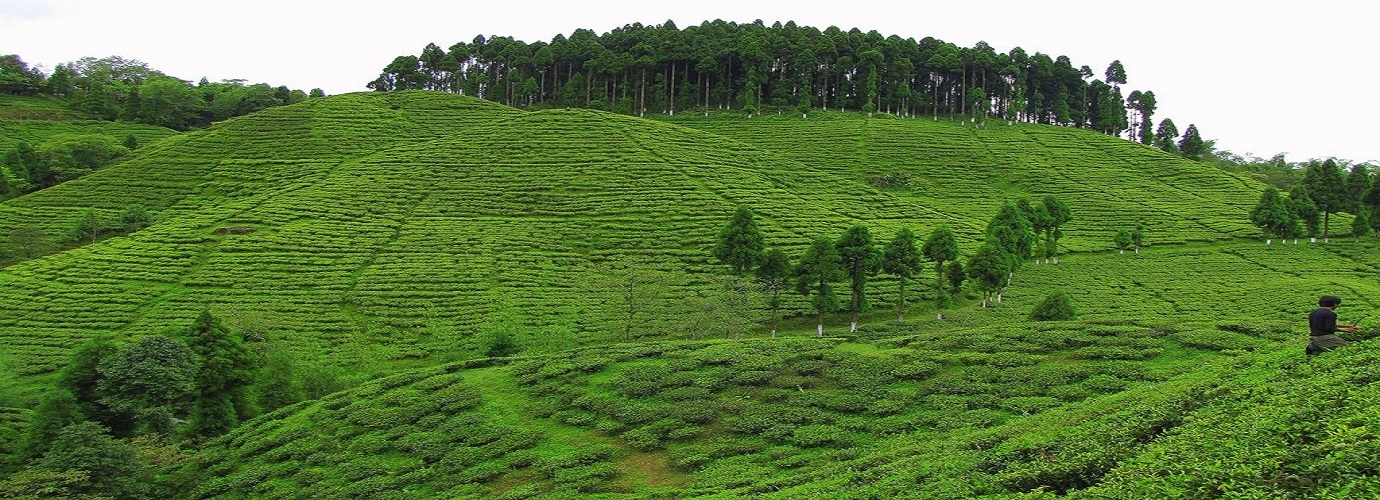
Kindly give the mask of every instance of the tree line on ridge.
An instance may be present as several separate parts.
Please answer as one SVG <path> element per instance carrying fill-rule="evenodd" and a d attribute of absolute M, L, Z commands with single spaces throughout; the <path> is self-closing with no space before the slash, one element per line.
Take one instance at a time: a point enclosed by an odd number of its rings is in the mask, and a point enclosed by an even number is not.
<path fill-rule="evenodd" d="M 417 55 L 396 56 L 367 87 L 379 91 L 425 89 L 459 93 L 519 107 L 586 107 L 642 116 L 647 112 L 672 114 L 683 110 L 740 109 L 750 114 L 771 110 L 807 113 L 814 109 L 883 112 L 901 116 L 945 116 L 979 121 L 992 117 L 1013 121 L 1080 127 L 1126 138 L 1198 159 L 1209 149 L 1193 124 L 1181 135 L 1172 120 L 1152 121 L 1157 105 L 1153 90 L 1122 92 L 1128 76 L 1121 61 L 1112 61 L 1101 74 L 1087 65 L 1077 66 L 1067 57 L 1027 52 L 1019 46 L 1003 54 L 983 41 L 968 49 L 929 36 L 919 40 L 832 27 L 822 30 L 789 22 L 740 24 L 718 20 L 680 29 L 671 21 L 657 25 L 629 24 L 600 35 L 586 28 L 532 44 L 509 36 L 481 36 L 445 48 L 430 43 Z"/>

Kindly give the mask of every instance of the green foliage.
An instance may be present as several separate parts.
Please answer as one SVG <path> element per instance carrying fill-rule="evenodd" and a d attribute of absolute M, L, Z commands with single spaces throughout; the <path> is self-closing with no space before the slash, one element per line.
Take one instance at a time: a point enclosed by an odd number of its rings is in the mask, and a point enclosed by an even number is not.
<path fill-rule="evenodd" d="M 834 292 L 833 283 L 847 277 L 848 275 L 835 244 L 825 237 L 819 237 L 814 242 L 798 260 L 794 268 L 796 291 L 800 294 L 809 297 L 819 317 L 818 334 L 822 336 L 824 314 L 834 311 L 838 308 L 837 298 Z"/>
<path fill-rule="evenodd" d="M 865 225 L 858 224 L 849 228 L 834 245 L 843 270 L 850 282 L 851 296 L 847 310 L 854 312 L 854 325 L 857 321 L 857 314 L 867 308 L 866 296 L 865 292 L 869 277 L 875 275 L 880 269 L 883 262 L 883 253 L 875 244 L 869 231 Z"/>
<path fill-rule="evenodd" d="M 84 480 L 63 493 L 79 495 L 99 495 L 120 498 L 139 498 L 150 494 L 149 485 L 138 476 L 141 466 L 132 447 L 111 437 L 106 429 L 92 422 L 83 422 L 68 426 L 59 433 L 44 456 L 33 465 L 35 470 L 64 474 L 84 474 Z"/>
<path fill-rule="evenodd" d="M 172 430 L 172 418 L 196 391 L 199 365 L 196 355 L 182 342 L 163 336 L 147 336 L 122 349 L 118 353 L 101 359 L 98 369 L 100 376 L 97 387 L 99 402 L 118 412 L 135 414 L 143 427 L 153 432 L 166 434 Z"/>
<path fill-rule="evenodd" d="M 1038 305 L 1030 312 L 1029 319 L 1036 321 L 1063 321 L 1072 319 L 1076 317 L 1076 313 L 1071 300 L 1063 290 L 1056 290 L 1050 294 Z"/>
<path fill-rule="evenodd" d="M 230 331 L 220 319 L 207 310 L 203 310 L 201 314 L 184 334 L 196 359 L 196 394 L 188 433 L 193 436 L 207 437 L 222 434 L 235 426 L 241 416 L 247 416 L 248 410 L 244 408 L 236 409 L 236 399 L 243 400 L 243 391 L 255 378 L 255 370 L 260 362 L 245 346 L 239 334 Z"/>
<path fill-rule="evenodd" d="M 917 245 L 915 234 L 908 228 L 901 228 L 892 240 L 888 242 L 882 253 L 882 270 L 897 277 L 898 281 L 898 293 L 900 297 L 897 303 L 898 320 L 903 319 L 905 306 L 905 285 L 908 279 L 915 275 L 921 269 L 922 263 L 921 249 Z"/>
<path fill-rule="evenodd" d="M 714 250 L 715 257 L 730 266 L 735 274 L 740 276 L 756 267 L 763 260 L 765 249 L 764 235 L 754 219 L 752 211 L 748 206 L 739 206 L 728 223 L 720 232 Z"/>
<path fill-rule="evenodd" d="M 43 455 L 66 427 L 85 421 L 86 417 L 76 398 L 67 390 L 57 390 L 48 395 L 38 407 L 28 424 L 28 427 L 18 448 L 17 458 L 23 461 L 33 460 Z"/>

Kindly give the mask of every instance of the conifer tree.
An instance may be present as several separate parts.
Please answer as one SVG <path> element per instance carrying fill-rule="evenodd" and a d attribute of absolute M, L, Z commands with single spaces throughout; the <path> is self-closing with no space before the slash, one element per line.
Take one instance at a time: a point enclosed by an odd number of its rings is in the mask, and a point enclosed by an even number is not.
<path fill-rule="evenodd" d="M 1353 234 L 1358 242 L 1364 236 L 1365 236 L 1372 231 L 1370 218 L 1368 213 L 1360 210 L 1353 220 L 1352 229 Z"/>
<path fill-rule="evenodd" d="M 936 275 L 936 289 L 942 291 L 943 287 L 945 266 L 946 262 L 955 261 L 958 257 L 958 245 L 956 236 L 953 231 L 946 226 L 941 225 L 930 233 L 923 245 L 921 251 L 925 259 L 935 263 Z"/>
<path fill-rule="evenodd" d="M 833 287 L 834 283 L 847 277 L 839 254 L 833 243 L 828 238 L 820 237 L 815 240 L 798 261 L 794 269 L 796 291 L 809 298 L 817 313 L 817 336 L 823 337 L 824 314 L 838 310 L 838 300 Z"/>
<path fill-rule="evenodd" d="M 1372 185 L 1371 175 L 1366 164 L 1362 163 L 1352 166 L 1344 182 L 1345 198 L 1351 206 L 1343 210 L 1354 215 L 1359 215 L 1363 212 L 1368 212 L 1370 207 L 1364 200 Z"/>
<path fill-rule="evenodd" d="M 1062 226 L 1073 220 L 1073 215 L 1069 206 L 1053 195 L 1048 195 L 1042 200 L 1049 217 L 1049 226 L 1047 230 L 1047 236 L 1049 240 L 1048 251 L 1055 264 L 1059 264 L 1058 252 L 1059 240 L 1062 235 Z"/>
<path fill-rule="evenodd" d="M 1307 185 L 1308 192 L 1316 206 L 1323 216 L 1323 225 L 1322 236 L 1325 242 L 1330 238 L 1330 214 L 1354 209 L 1355 201 L 1347 199 L 1346 186 L 1337 163 L 1332 159 L 1328 159 L 1322 162 L 1312 162 L 1305 168 L 1303 184 Z"/>
<path fill-rule="evenodd" d="M 850 293 L 849 310 L 852 314 L 850 332 L 856 331 L 860 313 L 867 308 L 866 293 L 866 285 L 869 277 L 877 273 L 882 263 L 882 253 L 876 246 L 866 226 L 859 224 L 851 227 L 836 243 L 836 248 L 845 272 L 850 281 Z"/>
<path fill-rule="evenodd" d="M 884 249 L 882 266 L 884 271 L 897 277 L 898 281 L 898 289 L 897 312 L 898 323 L 903 323 L 906 300 L 905 289 L 906 282 L 919 270 L 922 265 L 920 251 L 916 244 L 916 238 L 913 232 L 908 228 L 901 228 Z"/>
<path fill-rule="evenodd" d="M 792 271 L 789 259 L 783 251 L 777 248 L 772 248 L 766 255 L 756 273 L 756 279 L 760 287 L 767 295 L 767 299 L 770 310 L 770 325 L 771 335 L 775 337 L 779 321 L 780 292 L 788 288 Z"/>
<path fill-rule="evenodd" d="M 746 206 L 739 206 L 726 226 L 720 231 L 718 241 L 714 249 L 714 255 L 723 262 L 731 266 L 735 275 L 741 276 L 752 269 L 761 262 L 765 248 L 765 239 L 753 216 L 751 209 Z"/>
<path fill-rule="evenodd" d="M 1190 124 L 1178 143 L 1178 151 L 1184 157 L 1193 160 L 1201 160 L 1206 152 L 1206 145 L 1204 141 L 1201 137 L 1198 130 L 1194 124 Z"/>
<path fill-rule="evenodd" d="M 982 307 L 988 307 L 994 294 L 998 293 L 1006 279 L 1008 271 L 1005 252 L 990 243 L 985 243 L 972 255 L 964 268 L 968 277 L 976 283 L 978 290 L 982 292 Z"/>
<path fill-rule="evenodd" d="M 1172 119 L 1166 118 L 1160 122 L 1156 130 L 1154 137 L 1153 145 L 1158 148 L 1169 153 L 1178 154 L 1179 150 L 1175 140 L 1179 135 L 1178 129 Z"/>
<path fill-rule="evenodd" d="M 1291 186 L 1288 198 L 1290 208 L 1303 223 L 1306 229 L 1305 234 L 1310 237 L 1316 237 L 1320 228 L 1320 212 L 1312 198 L 1306 183 L 1300 182 Z"/>
<path fill-rule="evenodd" d="M 1273 186 L 1269 186 L 1262 194 L 1259 202 L 1251 211 L 1249 215 L 1251 223 L 1261 229 L 1267 244 L 1270 244 L 1273 237 L 1282 237 L 1284 233 L 1289 231 L 1288 226 L 1290 222 L 1289 211 L 1286 203 L 1280 194 L 1279 190 Z"/>
<path fill-rule="evenodd" d="M 208 310 L 203 310 L 185 336 L 191 341 L 192 351 L 201 359 L 196 377 L 196 399 L 192 415 L 190 434 L 194 436 L 211 437 L 222 434 L 237 425 L 240 417 L 248 413 L 247 409 L 237 409 L 235 401 L 244 401 L 243 391 L 253 380 L 255 361 L 251 353 L 243 344 L 242 340 Z"/>

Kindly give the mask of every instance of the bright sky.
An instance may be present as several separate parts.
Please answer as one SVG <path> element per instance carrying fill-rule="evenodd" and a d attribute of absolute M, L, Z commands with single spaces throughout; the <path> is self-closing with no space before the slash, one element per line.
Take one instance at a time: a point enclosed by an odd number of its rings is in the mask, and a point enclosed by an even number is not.
<path fill-rule="evenodd" d="M 480 35 L 506 35 L 532 43 L 586 27 L 600 33 L 635 22 L 651 25 L 671 20 L 682 28 L 708 20 L 786 22 L 823 29 L 831 25 L 918 39 L 930 36 L 968 48 L 983 40 L 1002 53 L 1019 46 L 1029 52 L 1068 56 L 1075 66 L 1089 65 L 1100 79 L 1110 61 L 1120 59 L 1129 77 L 1123 92 L 1152 90 L 1160 103 L 1154 119 L 1172 118 L 1181 131 L 1195 123 L 1206 139 L 1216 139 L 1218 149 L 1264 157 L 1284 152 L 1289 162 L 1326 157 L 1380 163 L 1380 2 L 1369 0 L 1310 0 L 1306 2 L 1159 0 L 1150 2 L 989 0 L 981 2 L 814 2 L 798 0 L 562 1 L 483 2 L 415 0 L 392 3 L 327 0 L 237 0 L 218 2 L 198 0 L 0 0 L 0 54 L 13 53 L 48 73 L 55 65 L 86 57 L 122 56 L 186 81 L 236 79 L 306 90 L 321 88 L 330 95 L 363 90 L 396 55 L 417 55 L 428 42 L 444 47 Z"/>

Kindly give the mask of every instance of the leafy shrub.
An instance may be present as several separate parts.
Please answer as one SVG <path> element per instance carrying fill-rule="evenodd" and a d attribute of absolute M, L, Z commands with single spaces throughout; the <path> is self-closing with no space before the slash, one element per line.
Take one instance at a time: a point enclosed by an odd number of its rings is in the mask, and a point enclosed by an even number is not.
<path fill-rule="evenodd" d="M 911 361 L 895 368 L 891 373 L 895 376 L 903 379 L 922 380 L 927 378 L 937 372 L 940 368 L 939 364 L 929 361 Z"/>
<path fill-rule="evenodd" d="M 1177 332 L 1171 336 L 1186 346 L 1220 351 L 1225 350 L 1251 350 L 1258 347 L 1260 341 L 1255 338 L 1232 331 L 1231 330 L 1192 330 Z"/>
<path fill-rule="evenodd" d="M 1044 396 L 1031 396 L 1029 397 L 1013 397 L 1002 400 L 999 406 L 1002 409 L 1021 415 L 1029 415 L 1042 412 L 1048 409 L 1060 406 L 1063 402 L 1056 398 Z"/>
<path fill-rule="evenodd" d="M 1065 292 L 1061 290 L 1057 290 L 1045 298 L 1029 315 L 1030 319 L 1036 321 L 1061 321 L 1073 319 L 1076 315 L 1076 313 L 1071 300 Z"/>
<path fill-rule="evenodd" d="M 790 438 L 791 442 L 798 446 L 807 447 L 812 447 L 828 445 L 848 445 L 847 432 L 833 425 L 815 425 L 797 426 L 793 431 Z"/>

